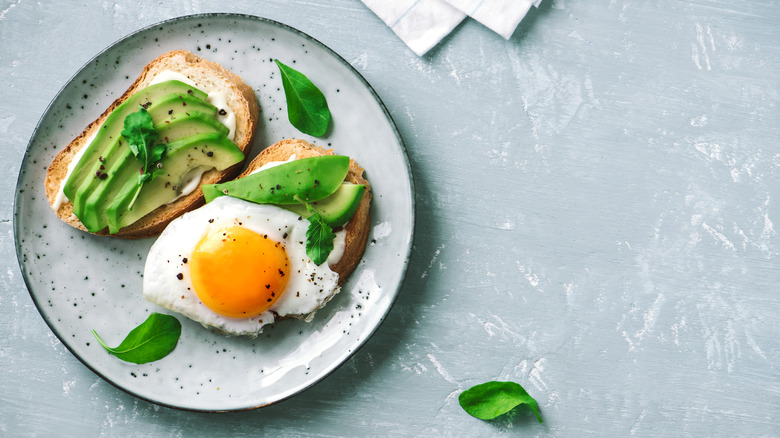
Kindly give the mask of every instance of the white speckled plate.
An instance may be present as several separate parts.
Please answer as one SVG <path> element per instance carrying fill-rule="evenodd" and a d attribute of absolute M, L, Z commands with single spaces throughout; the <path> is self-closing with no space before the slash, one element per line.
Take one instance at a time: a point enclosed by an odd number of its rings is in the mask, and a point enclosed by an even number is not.
<path fill-rule="evenodd" d="M 257 408 L 293 396 L 324 378 L 352 355 L 374 333 L 394 302 L 407 267 L 413 232 L 413 192 L 408 159 L 393 121 L 370 86 L 346 61 L 319 42 L 290 27 L 259 17 L 225 14 L 180 17 L 144 29 L 122 39 L 95 57 L 69 81 L 45 112 L 29 144 L 19 176 L 14 211 L 14 230 L 20 266 L 33 300 L 49 327 L 76 357 L 97 374 L 124 391 L 161 405 L 196 411 L 227 411 Z M 94 329 L 110 344 L 118 344 L 131 329 L 146 319 L 149 313 L 164 311 L 142 299 L 141 280 L 145 258 L 153 239 L 130 241 L 94 236 L 73 229 L 57 219 L 45 200 L 43 184 L 46 168 L 58 150 L 63 147 L 131 84 L 146 63 L 168 50 L 186 49 L 233 70 L 255 89 L 261 108 L 261 123 L 252 155 L 281 138 L 301 137 L 355 158 L 365 169 L 375 195 L 372 207 L 372 234 L 363 259 L 342 290 L 310 323 L 294 320 L 277 322 L 256 339 L 218 335 L 181 316 L 182 336 L 174 352 L 161 360 L 140 366 L 124 362 L 106 353 L 89 332 Z M 310 138 L 298 132 L 287 122 L 285 101 L 274 57 L 308 75 L 326 95 L 333 114 L 332 132 L 325 140 Z"/>

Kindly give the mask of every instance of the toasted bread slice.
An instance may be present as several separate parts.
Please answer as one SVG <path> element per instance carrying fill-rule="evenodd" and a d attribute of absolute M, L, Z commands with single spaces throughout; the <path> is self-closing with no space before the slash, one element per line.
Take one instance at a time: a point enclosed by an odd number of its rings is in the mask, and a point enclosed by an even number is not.
<path fill-rule="evenodd" d="M 352 183 L 365 185 L 366 189 L 355 213 L 348 223 L 343 227 L 346 231 L 344 254 L 338 262 L 329 267 L 339 275 L 339 285 L 343 284 L 362 258 L 367 242 L 370 229 L 370 204 L 372 196 L 369 183 L 363 176 L 364 170 L 354 160 L 350 158 L 350 167 L 345 180 Z M 324 155 L 333 155 L 335 151 L 315 146 L 303 140 L 295 139 L 286 139 L 278 142 L 262 151 L 247 167 L 239 176 L 240 178 L 248 175 L 268 162 L 281 161 L 287 161 L 293 154 L 298 159 Z"/>
<path fill-rule="evenodd" d="M 58 192 L 68 171 L 68 166 L 81 148 L 88 146 L 87 141 L 100 127 L 111 112 L 135 92 L 149 85 L 155 76 L 162 71 L 169 70 L 183 74 L 196 83 L 198 87 L 208 91 L 219 90 L 226 94 L 228 105 L 236 117 L 236 128 L 233 142 L 247 155 L 251 148 L 259 116 L 259 108 L 256 96 L 252 88 L 243 82 L 241 78 L 219 65 L 201 58 L 187 51 L 179 50 L 163 54 L 146 65 L 141 74 L 120 98 L 113 102 L 98 119 L 93 122 L 80 134 L 56 155 L 48 169 L 45 181 L 45 190 L 47 199 L 54 209 Z M 201 190 L 196 190 L 188 195 L 156 209 L 133 224 L 123 228 L 111 236 L 125 238 L 141 238 L 159 235 L 169 222 L 184 213 L 203 205 L 204 198 Z M 213 170 L 203 173 L 200 184 L 218 183 L 232 178 L 241 170 L 242 162 L 222 171 Z M 73 213 L 71 202 L 65 202 L 56 209 L 57 216 L 71 226 L 86 231 L 85 227 Z M 95 234 L 107 235 L 109 230 L 105 229 Z"/>

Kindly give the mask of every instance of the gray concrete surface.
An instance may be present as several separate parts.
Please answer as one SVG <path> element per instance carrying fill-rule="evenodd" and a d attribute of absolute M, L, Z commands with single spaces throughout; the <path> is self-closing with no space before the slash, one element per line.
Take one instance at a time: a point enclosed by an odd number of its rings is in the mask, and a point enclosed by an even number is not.
<path fill-rule="evenodd" d="M 1 2 L 0 9 L 0 146 L 3 190 L 0 194 L 0 407 L 0 436 L 122 436 L 179 437 L 208 436 L 776 436 L 780 435 L 780 373 L 778 369 L 778 255 L 780 244 L 774 223 L 779 221 L 780 123 L 780 5 L 777 1 L 725 2 L 718 0 L 603 1 L 545 0 L 507 41 L 469 20 L 424 58 L 415 57 L 360 1 L 238 1 L 217 5 L 201 1 Z M 27 142 L 50 101 L 83 64 L 108 45 L 139 28 L 180 15 L 216 11 L 249 13 L 280 21 L 314 36 L 345 58 L 373 85 L 398 125 L 411 161 L 416 191 L 416 238 L 406 282 L 390 315 L 366 346 L 324 381 L 290 400 L 255 411 L 226 414 L 190 413 L 142 402 L 106 383 L 75 359 L 45 325 L 25 288 L 15 256 L 12 227 L 14 187 Z M 489 423 L 468 416 L 457 404 L 458 393 L 475 384 L 495 379 L 518 381 L 539 401 L 544 424 L 522 409 Z"/>

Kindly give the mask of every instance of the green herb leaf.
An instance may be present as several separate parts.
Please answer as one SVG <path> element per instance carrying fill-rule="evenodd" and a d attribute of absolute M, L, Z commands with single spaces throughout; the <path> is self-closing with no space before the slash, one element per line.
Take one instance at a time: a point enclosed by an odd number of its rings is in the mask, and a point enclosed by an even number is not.
<path fill-rule="evenodd" d="M 152 313 L 143 323 L 130 332 L 120 345 L 114 348 L 108 347 L 95 330 L 91 331 L 99 343 L 111 354 L 122 360 L 138 364 L 142 364 L 158 360 L 169 354 L 175 347 L 181 334 L 181 323 L 174 316 L 157 313 Z"/>
<path fill-rule="evenodd" d="M 459 394 L 459 402 L 462 408 L 469 414 L 479 419 L 490 420 L 508 412 L 517 406 L 525 404 L 532 410 L 540 423 L 542 423 L 536 400 L 528 394 L 522 386 L 514 382 L 506 382 L 493 381 L 477 385 Z"/>
<path fill-rule="evenodd" d="M 303 74 L 275 59 L 275 61 L 280 71 L 288 108 L 288 118 L 292 125 L 302 132 L 317 137 L 323 136 L 327 130 L 331 116 L 326 100 L 322 92 Z"/>
<path fill-rule="evenodd" d="M 139 194 L 143 184 L 152 178 L 155 165 L 160 161 L 166 149 L 165 144 L 153 144 L 158 136 L 151 117 L 144 107 L 139 105 L 139 111 L 129 114 L 124 120 L 124 130 L 120 133 L 128 143 L 131 150 L 137 159 L 141 162 L 142 166 L 139 176 L 138 187 L 135 194 L 128 207 L 130 211 Z"/>
<path fill-rule="evenodd" d="M 304 203 L 308 210 L 313 214 L 308 219 L 310 222 L 306 235 L 307 239 L 306 244 L 306 252 L 309 257 L 316 265 L 320 265 L 326 261 L 330 253 L 334 247 L 333 243 L 336 236 L 332 229 L 320 216 L 312 207 Z"/>

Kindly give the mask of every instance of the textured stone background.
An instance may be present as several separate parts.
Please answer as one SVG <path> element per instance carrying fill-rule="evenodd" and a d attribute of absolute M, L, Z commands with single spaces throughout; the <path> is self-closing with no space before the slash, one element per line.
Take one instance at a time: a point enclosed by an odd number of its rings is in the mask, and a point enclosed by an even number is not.
<path fill-rule="evenodd" d="M 239 1 L 217 6 L 205 1 L 34 2 L 0 0 L 0 178 L 7 189 L 0 192 L 0 430 L 2 436 L 341 436 L 345 435 L 458 436 L 510 435 L 515 436 L 780 436 L 778 241 L 780 158 L 780 81 L 780 2 L 767 0 L 734 3 L 717 0 L 603 1 L 545 0 L 507 41 L 468 20 L 427 56 L 418 59 L 359 0 Z M 103 381 L 74 358 L 45 325 L 26 290 L 15 257 L 11 219 L 15 184 L 25 147 L 48 103 L 82 65 L 103 48 L 136 29 L 176 16 L 204 12 L 238 12 L 264 16 L 298 28 L 325 43 L 351 63 L 376 89 L 401 130 L 412 165 L 418 211 L 411 267 L 397 303 L 376 335 L 344 366 L 315 387 L 283 403 L 256 411 L 219 415 L 182 412 L 139 401 Z M 518 381 L 538 400 L 546 423 L 540 425 L 525 409 L 488 423 L 467 416 L 458 405 L 457 395 L 471 385 L 493 379 Z"/>

